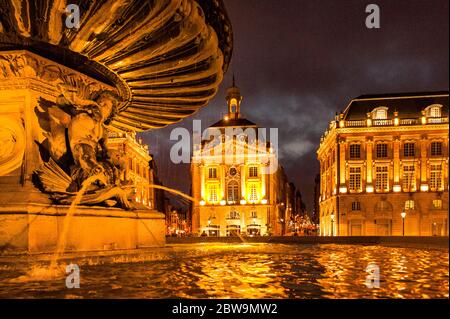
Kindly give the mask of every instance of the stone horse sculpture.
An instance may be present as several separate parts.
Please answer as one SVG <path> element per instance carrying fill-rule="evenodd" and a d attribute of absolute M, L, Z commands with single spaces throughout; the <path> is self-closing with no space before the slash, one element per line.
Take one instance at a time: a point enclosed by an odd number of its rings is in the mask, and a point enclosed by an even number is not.
<path fill-rule="evenodd" d="M 134 189 L 129 181 L 120 180 L 126 165 L 119 152 L 107 148 L 107 127 L 117 110 L 118 99 L 114 92 L 106 91 L 89 94 L 87 88 L 76 87 L 69 84 L 57 84 L 61 94 L 56 100 L 56 104 L 48 108 L 48 131 L 44 133 L 48 140 L 48 149 L 50 158 L 35 172 L 42 190 L 50 194 L 51 199 L 60 204 L 71 204 L 87 179 L 96 181 L 87 187 L 80 204 L 89 205 L 100 204 L 108 206 L 118 206 L 125 209 L 133 209 L 134 207 L 128 199 Z"/>

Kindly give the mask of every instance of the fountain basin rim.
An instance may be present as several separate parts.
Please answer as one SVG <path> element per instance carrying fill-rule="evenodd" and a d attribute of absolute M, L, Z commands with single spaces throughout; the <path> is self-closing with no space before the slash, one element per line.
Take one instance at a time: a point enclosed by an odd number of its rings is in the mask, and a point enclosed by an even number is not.
<path fill-rule="evenodd" d="M 77 206 L 77 212 L 75 212 L 75 216 L 80 217 L 104 217 L 121 218 L 144 219 L 156 219 L 165 218 L 164 214 L 155 210 L 149 209 L 148 210 L 140 209 L 132 211 L 128 211 L 118 208 L 111 208 L 99 206 Z M 0 205 L 0 215 L 30 215 L 53 216 L 65 216 L 70 209 L 70 205 L 31 204 L 26 205 L 15 204 Z"/>

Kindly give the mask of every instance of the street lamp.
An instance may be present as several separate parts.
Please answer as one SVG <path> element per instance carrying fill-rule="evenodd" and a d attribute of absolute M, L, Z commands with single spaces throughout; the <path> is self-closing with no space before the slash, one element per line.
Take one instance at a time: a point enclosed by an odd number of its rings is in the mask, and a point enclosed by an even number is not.
<path fill-rule="evenodd" d="M 405 234 L 405 222 L 406 212 L 403 210 L 401 214 L 402 220 L 402 233 L 404 237 Z"/>
<path fill-rule="evenodd" d="M 334 220 L 335 216 L 334 213 L 331 213 L 330 217 L 331 219 L 331 236 L 334 236 L 334 226 L 333 228 Z"/>

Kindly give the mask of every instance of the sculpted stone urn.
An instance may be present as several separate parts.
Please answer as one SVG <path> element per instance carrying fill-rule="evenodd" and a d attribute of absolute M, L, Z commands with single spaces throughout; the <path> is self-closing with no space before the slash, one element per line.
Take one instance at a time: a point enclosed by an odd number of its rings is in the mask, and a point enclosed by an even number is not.
<path fill-rule="evenodd" d="M 159 128 L 175 123 L 192 114 L 205 105 L 215 94 L 231 59 L 232 45 L 231 26 L 222 1 L 214 0 L 137 0 L 73 1 L 78 16 L 68 9 L 64 1 L 38 0 L 3 0 L 0 9 L 0 253 L 7 251 L 49 252 L 54 250 L 65 217 L 71 204 L 77 199 L 77 207 L 67 238 L 67 250 L 102 250 L 106 247 L 125 249 L 164 245 L 164 216 L 160 212 L 135 206 L 129 199 L 133 184 L 123 178 L 120 155 L 107 148 L 108 131 L 139 132 Z M 66 21 L 79 18 L 79 26 Z"/>

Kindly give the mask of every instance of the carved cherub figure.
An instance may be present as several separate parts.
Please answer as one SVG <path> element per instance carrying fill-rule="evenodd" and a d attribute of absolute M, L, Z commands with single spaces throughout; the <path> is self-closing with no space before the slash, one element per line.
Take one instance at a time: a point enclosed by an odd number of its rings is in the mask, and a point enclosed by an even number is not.
<path fill-rule="evenodd" d="M 92 99 L 83 97 L 75 87 L 59 84 L 61 94 L 57 99 L 57 107 L 49 110 L 50 122 L 50 131 L 47 135 L 50 146 L 51 163 L 47 163 L 41 170 L 37 172 L 46 191 L 54 193 L 53 197 L 62 203 L 69 203 L 72 196 L 82 188 L 83 182 L 92 176 L 98 176 L 98 179 L 87 188 L 88 194 L 82 203 L 97 203 L 106 202 L 111 203 L 111 198 L 115 198 L 122 207 L 129 209 L 131 205 L 128 200 L 128 196 L 132 189 L 128 182 L 120 180 L 124 166 L 124 162 L 120 154 L 107 148 L 107 127 L 117 110 L 117 97 L 113 92 L 103 91 L 95 95 Z M 71 154 L 72 165 L 64 181 L 57 184 L 62 186 L 56 191 L 53 186 L 45 183 L 52 176 L 62 175 L 64 172 L 60 165 L 65 154 Z M 59 169 L 55 166 L 59 165 Z"/>

